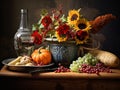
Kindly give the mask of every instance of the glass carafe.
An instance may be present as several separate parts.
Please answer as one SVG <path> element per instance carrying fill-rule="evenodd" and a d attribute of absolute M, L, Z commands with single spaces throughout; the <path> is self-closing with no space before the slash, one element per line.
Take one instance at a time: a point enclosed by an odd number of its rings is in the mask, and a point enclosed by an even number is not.
<path fill-rule="evenodd" d="M 17 56 L 30 55 L 34 46 L 33 43 L 33 39 L 34 39 L 31 35 L 31 30 L 28 26 L 28 10 L 26 9 L 21 9 L 21 17 L 20 24 L 19 28 L 15 34 L 14 39 L 14 47 L 17 54 Z"/>

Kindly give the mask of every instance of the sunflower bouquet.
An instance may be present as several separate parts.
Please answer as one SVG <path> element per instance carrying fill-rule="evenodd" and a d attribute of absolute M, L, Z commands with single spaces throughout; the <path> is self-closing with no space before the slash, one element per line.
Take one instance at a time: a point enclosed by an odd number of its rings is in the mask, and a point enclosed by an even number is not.
<path fill-rule="evenodd" d="M 61 7 L 59 7 L 59 8 L 51 10 L 51 12 L 46 11 L 48 10 L 42 9 L 41 12 L 41 16 L 39 21 L 38 22 L 38 23 L 32 25 L 32 31 L 33 31 L 32 35 L 34 38 L 34 43 L 36 44 L 40 44 L 47 38 L 54 40 L 54 39 L 59 42 L 74 41 L 77 45 L 82 44 L 84 44 L 88 42 L 91 37 L 91 34 L 95 34 L 100 31 L 102 27 L 106 25 L 107 23 L 116 18 L 115 16 L 111 14 L 107 14 L 96 17 L 94 20 L 90 20 L 90 21 L 85 18 L 84 17 L 81 13 L 80 10 L 82 9 L 74 10 L 76 9 L 70 10 L 68 12 L 68 16 L 65 16 Z"/>

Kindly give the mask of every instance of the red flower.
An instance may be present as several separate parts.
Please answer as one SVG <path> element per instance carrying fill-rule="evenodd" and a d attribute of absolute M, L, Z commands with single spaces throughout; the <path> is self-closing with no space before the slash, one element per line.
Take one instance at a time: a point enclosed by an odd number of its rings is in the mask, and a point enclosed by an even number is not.
<path fill-rule="evenodd" d="M 88 35 L 87 31 L 80 30 L 76 32 L 76 36 L 77 38 L 78 39 L 82 41 L 88 36 Z"/>
<path fill-rule="evenodd" d="M 38 30 L 37 30 L 33 32 L 32 35 L 34 38 L 34 43 L 37 44 L 41 44 L 42 42 L 42 35 L 39 34 Z"/>
<path fill-rule="evenodd" d="M 52 23 L 52 18 L 51 20 L 50 16 L 46 16 L 42 19 L 41 23 L 45 26 L 43 27 L 48 28 L 49 24 Z"/>
<path fill-rule="evenodd" d="M 61 35 L 67 35 L 69 33 L 70 27 L 68 25 L 64 24 L 62 25 L 60 25 L 57 30 L 58 34 Z"/>

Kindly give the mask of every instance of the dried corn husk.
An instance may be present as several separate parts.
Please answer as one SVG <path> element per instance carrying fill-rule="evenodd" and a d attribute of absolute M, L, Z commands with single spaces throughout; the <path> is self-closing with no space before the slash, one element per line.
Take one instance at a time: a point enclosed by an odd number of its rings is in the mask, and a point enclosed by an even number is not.
<path fill-rule="evenodd" d="M 99 61 L 103 63 L 107 66 L 112 67 L 116 67 L 120 66 L 120 59 L 114 54 L 110 52 L 101 50 L 93 50 L 89 52 L 94 55 L 98 60 L 101 60 Z"/>

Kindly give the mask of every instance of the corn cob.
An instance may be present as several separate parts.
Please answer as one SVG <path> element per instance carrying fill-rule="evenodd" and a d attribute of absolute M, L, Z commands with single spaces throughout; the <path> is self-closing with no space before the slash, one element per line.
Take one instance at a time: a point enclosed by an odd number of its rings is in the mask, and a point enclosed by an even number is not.
<path fill-rule="evenodd" d="M 8 65 L 14 65 L 18 62 L 19 62 L 22 57 L 23 56 L 18 56 L 17 58 L 9 62 Z"/>

